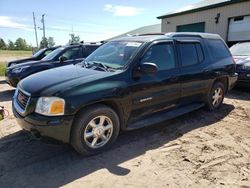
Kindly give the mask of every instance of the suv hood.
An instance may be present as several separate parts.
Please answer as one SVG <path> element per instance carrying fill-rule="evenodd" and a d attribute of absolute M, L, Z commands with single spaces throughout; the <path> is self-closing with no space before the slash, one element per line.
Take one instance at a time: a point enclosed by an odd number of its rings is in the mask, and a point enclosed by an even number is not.
<path fill-rule="evenodd" d="M 241 65 L 246 63 L 250 63 L 250 56 L 233 56 L 234 60 L 235 58 L 236 64 L 237 64 Z"/>
<path fill-rule="evenodd" d="M 22 88 L 25 91 L 29 93 L 33 96 L 49 96 L 58 94 L 63 92 L 66 90 L 79 85 L 108 76 L 112 74 L 114 74 L 114 72 L 106 72 L 89 69 L 84 68 L 80 65 L 67 65 L 69 66 L 65 66 L 44 71 L 34 74 L 24 79 L 20 82 L 19 81 L 18 87 Z"/>
<path fill-rule="evenodd" d="M 12 64 L 16 64 L 15 65 L 27 62 L 28 61 L 32 61 L 37 59 L 33 57 L 31 57 L 29 58 L 22 59 L 11 61 L 7 64 L 7 68 L 8 67 L 12 66 Z"/>
<path fill-rule="evenodd" d="M 9 70 L 10 68 L 10 70 L 15 68 L 19 68 L 24 66 L 28 66 L 37 65 L 38 63 L 42 63 L 46 61 L 29 61 L 27 62 L 18 64 L 8 67 Z"/>

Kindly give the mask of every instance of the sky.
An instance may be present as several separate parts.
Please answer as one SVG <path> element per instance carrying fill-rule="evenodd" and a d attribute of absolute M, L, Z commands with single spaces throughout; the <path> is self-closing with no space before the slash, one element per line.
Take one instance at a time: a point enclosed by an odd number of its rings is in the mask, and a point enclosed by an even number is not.
<path fill-rule="evenodd" d="M 95 42 L 107 39 L 115 36 L 143 26 L 161 23 L 156 17 L 182 8 L 187 7 L 191 4 L 199 2 L 199 0 L 132 0 L 88 0 L 37 0 L 0 0 L 0 38 L 3 38 L 6 42 L 9 40 L 15 41 L 19 37 L 23 38 L 31 45 L 36 46 L 35 34 L 34 29 L 32 12 L 35 13 L 38 37 L 38 41 L 41 40 L 43 33 L 41 29 L 42 25 L 41 20 L 42 14 L 45 14 L 45 33 L 46 37 L 53 37 L 57 45 L 65 45 L 69 40 L 69 34 L 73 32 L 76 35 L 80 36 L 80 39 L 89 42 Z"/>

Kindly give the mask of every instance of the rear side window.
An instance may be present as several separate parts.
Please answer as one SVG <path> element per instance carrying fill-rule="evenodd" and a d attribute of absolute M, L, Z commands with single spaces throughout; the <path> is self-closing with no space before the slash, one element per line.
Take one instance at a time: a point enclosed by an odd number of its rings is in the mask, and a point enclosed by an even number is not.
<path fill-rule="evenodd" d="M 194 65 L 199 63 L 203 61 L 204 60 L 204 56 L 202 48 L 200 44 L 201 43 L 181 43 L 178 45 L 181 59 L 182 65 L 182 67 Z"/>
<path fill-rule="evenodd" d="M 212 56 L 215 60 L 220 60 L 231 56 L 230 52 L 229 51 L 223 42 L 223 41 L 215 39 L 212 39 L 208 40 L 208 47 Z"/>

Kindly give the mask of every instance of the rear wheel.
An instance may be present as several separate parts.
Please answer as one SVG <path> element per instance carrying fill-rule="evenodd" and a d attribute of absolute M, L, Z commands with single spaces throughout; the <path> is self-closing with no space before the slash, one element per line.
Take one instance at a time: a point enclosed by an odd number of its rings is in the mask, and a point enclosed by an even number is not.
<path fill-rule="evenodd" d="M 209 94 L 206 102 L 207 104 L 207 108 L 212 111 L 217 109 L 220 108 L 223 102 L 225 93 L 225 88 L 224 84 L 220 82 L 216 82 L 213 86 Z"/>
<path fill-rule="evenodd" d="M 86 155 L 91 155 L 96 154 L 102 152 L 106 150 L 113 144 L 117 137 L 119 133 L 120 126 L 119 122 L 119 118 L 114 110 L 104 105 L 95 105 L 81 112 L 76 118 L 75 122 L 73 126 L 71 137 L 71 143 L 75 150 L 81 154 Z"/>

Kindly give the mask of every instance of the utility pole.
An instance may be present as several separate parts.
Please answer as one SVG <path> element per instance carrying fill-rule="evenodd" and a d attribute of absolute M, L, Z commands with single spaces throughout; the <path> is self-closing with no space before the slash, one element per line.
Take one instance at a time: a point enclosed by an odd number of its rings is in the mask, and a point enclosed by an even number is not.
<path fill-rule="evenodd" d="M 42 17 L 41 21 L 43 25 L 43 37 L 44 45 L 45 45 L 46 40 L 45 39 L 45 22 L 44 18 L 45 14 L 43 14 Z M 46 47 L 47 47 L 47 46 L 43 46 Z"/>
<path fill-rule="evenodd" d="M 39 48 L 38 43 L 37 31 L 36 24 L 35 15 L 33 11 L 33 21 L 34 25 L 35 35 L 36 39 L 37 49 Z"/>

